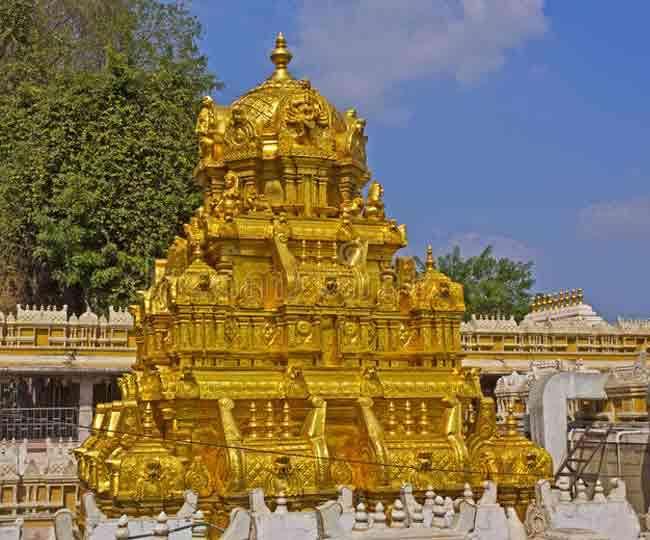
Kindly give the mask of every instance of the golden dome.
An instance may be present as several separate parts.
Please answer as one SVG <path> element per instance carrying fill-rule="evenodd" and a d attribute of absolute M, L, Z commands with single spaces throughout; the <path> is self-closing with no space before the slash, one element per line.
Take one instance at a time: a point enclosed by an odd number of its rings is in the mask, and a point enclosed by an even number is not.
<path fill-rule="evenodd" d="M 233 102 L 230 107 L 221 113 L 226 116 L 221 122 L 223 133 L 223 159 L 226 163 L 245 159 L 258 158 L 269 159 L 286 156 L 304 156 L 336 161 L 352 161 L 365 170 L 366 166 L 365 143 L 365 120 L 357 117 L 356 112 L 352 109 L 342 114 L 306 80 L 295 79 L 287 69 L 292 57 L 283 34 L 279 33 L 270 56 L 275 68 L 272 74 L 263 82 Z"/>

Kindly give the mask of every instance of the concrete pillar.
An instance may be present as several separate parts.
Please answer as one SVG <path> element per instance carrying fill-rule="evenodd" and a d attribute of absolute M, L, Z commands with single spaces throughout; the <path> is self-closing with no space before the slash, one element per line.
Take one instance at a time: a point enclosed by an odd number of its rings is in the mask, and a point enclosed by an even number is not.
<path fill-rule="evenodd" d="M 78 420 L 79 426 L 79 442 L 83 442 L 90 434 L 90 427 L 92 423 L 93 415 L 93 380 L 89 378 L 82 378 L 80 382 L 79 397 L 79 415 Z"/>

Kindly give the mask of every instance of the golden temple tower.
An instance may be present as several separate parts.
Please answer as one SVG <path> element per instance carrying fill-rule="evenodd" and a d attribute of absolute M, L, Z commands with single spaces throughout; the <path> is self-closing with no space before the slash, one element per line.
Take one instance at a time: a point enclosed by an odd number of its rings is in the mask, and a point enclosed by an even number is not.
<path fill-rule="evenodd" d="M 194 175 L 204 188 L 204 203 L 171 246 L 166 259 L 156 261 L 155 281 L 135 307 L 138 350 L 133 372 L 122 378 L 122 400 L 97 407 L 93 434 L 77 452 L 82 482 L 108 514 L 137 513 L 181 504 L 185 488 L 198 492 L 202 506 L 216 515 L 243 501 L 249 489 L 261 486 L 268 495 L 284 492 L 295 504 L 307 504 L 334 493 L 339 484 L 353 485 L 370 493 L 396 493 L 404 481 L 413 483 L 415 489 L 460 490 L 467 480 L 477 487 L 488 475 L 499 482 L 501 493 L 524 505 L 537 479 L 551 474 L 549 455 L 510 430 L 497 434 L 493 401 L 482 397 L 477 372 L 461 369 L 459 326 L 464 309 L 462 286 L 437 271 L 430 247 L 424 272 L 417 273 L 414 259 L 394 256 L 406 243 L 406 228 L 385 215 L 382 186 L 371 178 L 366 162 L 365 122 L 352 108 L 341 115 L 308 81 L 295 79 L 288 70 L 291 54 L 281 33 L 270 56 L 275 68 L 270 77 L 227 107 L 217 106 L 209 96 L 203 99 L 196 126 L 200 158 Z"/>

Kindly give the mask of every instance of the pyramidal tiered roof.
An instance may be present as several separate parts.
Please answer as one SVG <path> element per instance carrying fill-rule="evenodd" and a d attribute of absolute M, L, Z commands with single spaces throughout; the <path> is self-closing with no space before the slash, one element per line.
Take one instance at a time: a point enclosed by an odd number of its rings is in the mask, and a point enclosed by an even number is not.
<path fill-rule="evenodd" d="M 291 54 L 281 34 L 271 55 L 275 68 L 270 77 L 226 108 L 205 97 L 197 119 L 199 161 L 194 175 L 204 188 L 204 202 L 169 249 L 166 259 L 156 261 L 154 282 L 133 308 L 139 344 L 134 372 L 122 379 L 123 400 L 97 407 L 94 433 L 78 451 L 81 479 L 105 510 L 136 513 L 181 503 L 184 489 L 193 488 L 215 521 L 227 521 L 228 511 L 245 499 L 248 490 L 261 486 L 270 497 L 283 493 L 292 504 L 312 505 L 340 485 L 352 485 L 371 493 L 396 494 L 405 480 L 422 490 L 431 484 L 443 489 L 462 490 L 465 481 L 477 485 L 488 475 L 498 475 L 523 504 L 532 494 L 535 480 L 550 473 L 549 455 L 524 439 L 496 432 L 493 403 L 482 396 L 477 372 L 461 369 L 460 324 L 464 308 L 462 287 L 436 269 L 431 248 L 427 252 L 425 270 L 418 274 L 413 258 L 394 256 L 406 243 L 406 229 L 387 216 L 382 185 L 370 181 L 365 152 L 365 123 L 353 109 L 341 114 L 306 81 L 295 79 L 288 70 Z"/>

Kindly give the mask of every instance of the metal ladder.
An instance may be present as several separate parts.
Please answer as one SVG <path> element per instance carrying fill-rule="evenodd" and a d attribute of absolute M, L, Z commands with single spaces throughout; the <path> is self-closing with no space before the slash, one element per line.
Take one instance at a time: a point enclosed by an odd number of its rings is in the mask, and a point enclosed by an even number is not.
<path fill-rule="evenodd" d="M 572 442 L 566 457 L 555 476 L 556 481 L 561 477 L 568 477 L 571 491 L 575 494 L 575 484 L 580 479 L 586 484 L 588 488 L 592 487 L 601 476 L 607 452 L 607 443 L 609 435 L 615 431 L 611 425 L 595 427 L 587 424 L 580 438 Z M 591 472 L 586 472 L 589 465 L 598 462 L 595 471 L 592 467 Z"/>

